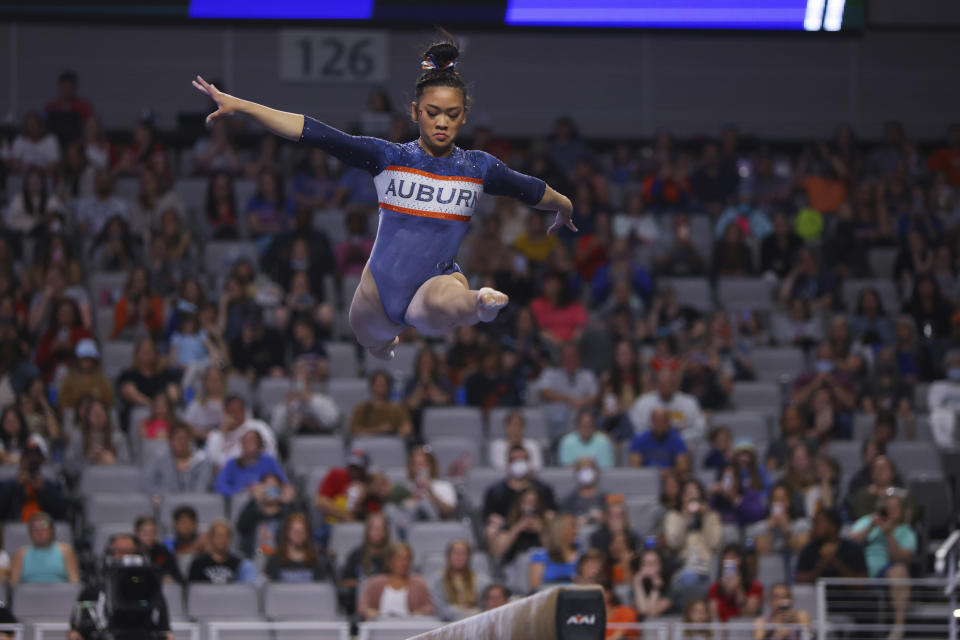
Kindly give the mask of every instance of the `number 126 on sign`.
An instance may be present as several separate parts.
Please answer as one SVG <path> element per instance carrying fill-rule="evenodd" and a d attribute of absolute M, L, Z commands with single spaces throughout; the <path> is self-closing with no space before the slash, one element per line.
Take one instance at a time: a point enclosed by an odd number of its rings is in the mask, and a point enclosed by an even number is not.
<path fill-rule="evenodd" d="M 280 77 L 282 81 L 339 83 L 374 83 L 383 82 L 387 79 L 388 51 L 387 33 L 381 31 L 311 30 L 281 30 L 280 35 Z"/>

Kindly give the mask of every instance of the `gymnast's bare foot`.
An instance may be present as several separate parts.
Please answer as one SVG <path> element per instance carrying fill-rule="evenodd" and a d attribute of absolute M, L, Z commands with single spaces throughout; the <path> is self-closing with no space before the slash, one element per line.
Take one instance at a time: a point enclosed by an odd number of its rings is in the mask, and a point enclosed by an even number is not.
<path fill-rule="evenodd" d="M 393 340 L 380 347 L 374 348 L 368 348 L 368 352 L 374 357 L 380 360 L 387 361 L 393 360 L 395 356 L 395 352 L 394 348 L 399 342 L 399 337 L 395 337 Z"/>
<path fill-rule="evenodd" d="M 508 304 L 509 299 L 507 295 L 488 287 L 483 287 L 478 291 L 477 306 L 477 311 L 479 320 L 485 322 L 489 322 L 496 318 L 499 311 Z"/>

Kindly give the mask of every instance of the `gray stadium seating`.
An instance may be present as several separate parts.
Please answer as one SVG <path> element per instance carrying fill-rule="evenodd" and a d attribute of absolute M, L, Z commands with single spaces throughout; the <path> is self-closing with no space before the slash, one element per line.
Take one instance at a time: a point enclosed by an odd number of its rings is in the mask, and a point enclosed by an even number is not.
<path fill-rule="evenodd" d="M 339 523 L 331 526 L 331 531 L 328 546 L 329 551 L 335 555 L 338 567 L 342 567 L 351 551 L 362 543 L 364 527 L 363 523 Z"/>
<path fill-rule="evenodd" d="M 724 277 L 717 280 L 717 300 L 722 307 L 727 310 L 738 310 L 748 309 L 756 311 L 767 311 L 773 308 L 773 288 L 768 281 L 760 277 Z"/>
<path fill-rule="evenodd" d="M 425 440 L 432 443 L 435 438 L 455 436 L 478 439 L 482 438 L 484 431 L 483 416 L 480 409 L 472 407 L 430 407 L 423 412 L 422 433 Z"/>
<path fill-rule="evenodd" d="M 922 508 L 922 521 L 929 532 L 940 537 L 945 536 L 956 524 L 957 518 L 949 485 L 941 473 L 910 473 L 906 481 L 908 489 L 916 505 Z"/>
<path fill-rule="evenodd" d="M 161 507 L 161 523 L 168 527 L 172 527 L 172 515 L 174 510 L 181 505 L 189 504 L 197 511 L 198 519 L 201 526 L 210 524 L 214 520 L 224 518 L 226 514 L 224 499 L 219 493 L 180 493 L 165 495 Z"/>
<path fill-rule="evenodd" d="M 437 619 L 424 617 L 409 619 L 403 622 L 397 622 L 381 627 L 379 623 L 360 623 L 359 628 L 358 640 L 406 640 L 429 630 L 442 626 L 444 623 Z"/>
<path fill-rule="evenodd" d="M 78 595 L 81 585 L 68 583 L 28 583 L 16 585 L 13 590 L 13 614 L 22 622 L 64 622 L 69 620 L 70 613 Z"/>
<path fill-rule="evenodd" d="M 131 489 L 139 486 L 143 469 L 138 466 L 109 466 L 91 465 L 84 470 L 81 480 L 81 492 L 86 495 L 113 493 L 128 493 Z"/>
<path fill-rule="evenodd" d="M 537 440 L 544 440 L 548 438 L 548 430 L 547 421 L 542 408 L 536 407 L 519 408 L 526 418 L 525 437 Z M 488 436 L 491 439 L 504 436 L 504 422 L 508 414 L 517 408 L 497 407 L 490 410 L 487 423 L 488 427 Z"/>
<path fill-rule="evenodd" d="M 111 522 L 131 522 L 131 527 L 135 518 L 141 515 L 153 513 L 153 507 L 149 496 L 141 493 L 115 493 L 111 494 L 94 494 L 87 497 L 86 510 L 89 521 L 96 523 Z"/>
<path fill-rule="evenodd" d="M 279 621 L 314 620 L 335 620 L 339 618 L 337 610 L 337 596 L 335 588 L 330 582 L 293 584 L 281 583 L 268 583 L 263 590 L 264 614 L 267 619 Z"/>
<path fill-rule="evenodd" d="M 450 465 L 465 453 L 470 456 L 472 467 L 482 464 L 482 453 L 480 447 L 480 442 L 478 438 L 460 437 L 440 437 L 428 439 L 429 445 L 437 461 L 438 475 L 445 478 Z"/>
<path fill-rule="evenodd" d="M 786 347 L 759 347 L 752 350 L 749 355 L 755 367 L 756 375 L 759 380 L 775 381 L 786 375 L 792 379 L 805 369 L 804 354 L 799 348 L 788 346 Z"/>
<path fill-rule="evenodd" d="M 775 554 L 757 555 L 757 569 L 756 578 L 764 585 L 765 589 L 772 585 L 779 583 L 787 582 L 788 576 L 787 565 L 783 554 L 773 553 Z"/>
<path fill-rule="evenodd" d="M 653 534 L 657 520 L 662 513 L 662 509 L 659 504 L 657 495 L 648 497 L 631 497 L 626 500 L 628 515 L 632 530 L 642 536 Z"/>
<path fill-rule="evenodd" d="M 93 549 L 97 555 L 104 553 L 110 540 L 111 536 L 122 533 L 127 534 L 133 533 L 134 527 L 134 519 L 121 522 L 99 522 L 95 523 L 93 542 Z"/>
<path fill-rule="evenodd" d="M 413 549 L 415 562 L 420 558 L 425 558 L 430 554 L 444 551 L 451 540 L 458 539 L 465 539 L 473 544 L 473 535 L 469 526 L 459 521 L 443 521 L 439 522 L 425 522 L 413 523 L 407 531 L 407 540 Z"/>
<path fill-rule="evenodd" d="M 191 583 L 187 592 L 187 609 L 190 617 L 199 621 L 220 620 L 238 620 L 242 621 L 261 620 L 259 602 L 259 596 L 256 585 L 250 584 L 232 584 L 220 585 L 201 583 Z"/>
<path fill-rule="evenodd" d="M 600 475 L 600 485 L 603 490 L 612 493 L 621 493 L 628 498 L 635 497 L 653 496 L 658 495 L 660 490 L 659 469 L 652 467 L 644 467 L 642 468 L 613 468 L 601 470 Z"/>
<path fill-rule="evenodd" d="M 713 297 L 709 281 L 705 278 L 660 278 L 658 288 L 662 292 L 672 287 L 676 293 L 678 303 L 682 306 L 690 307 L 705 312 L 713 311 Z"/>
<path fill-rule="evenodd" d="M 205 269 L 208 274 L 228 273 L 235 262 L 242 258 L 250 260 L 256 266 L 258 255 L 257 246 L 253 242 L 233 241 L 211 241 L 206 244 L 204 251 Z"/>
<path fill-rule="evenodd" d="M 903 441 L 897 440 L 890 443 L 887 448 L 887 452 L 902 474 L 908 475 L 912 472 L 942 473 L 940 455 L 935 444 L 930 441 Z"/>
<path fill-rule="evenodd" d="M 739 382 L 735 383 L 730 400 L 734 407 L 738 409 L 757 409 L 772 412 L 779 412 L 782 400 L 780 387 L 777 382 L 756 381 L 758 382 Z"/>
<path fill-rule="evenodd" d="M 184 622 L 188 620 L 184 604 L 184 591 L 182 587 L 175 582 L 167 582 L 163 582 L 163 591 L 165 599 L 167 603 L 168 614 L 171 622 Z"/>
<path fill-rule="evenodd" d="M 575 475 L 572 467 L 545 467 L 538 472 L 537 476 L 539 480 L 551 486 L 553 489 L 557 502 L 561 501 L 570 493 L 575 489 L 577 485 Z"/>
<path fill-rule="evenodd" d="M 349 427 L 353 410 L 356 405 L 366 401 L 370 398 L 369 383 L 365 378 L 355 378 L 351 379 L 332 379 L 328 382 L 327 393 L 334 401 L 341 412 L 345 429 Z"/>
<path fill-rule="evenodd" d="M 733 411 L 717 411 L 710 415 L 710 427 L 726 426 L 730 428 L 735 440 L 742 437 L 748 437 L 753 439 L 755 443 L 761 440 L 768 440 L 770 435 L 768 414 L 755 410 L 737 410 Z"/>
<path fill-rule="evenodd" d="M 290 453 L 289 462 L 294 469 L 309 469 L 317 466 L 330 467 L 343 466 L 345 458 L 344 441 L 338 436 L 296 436 L 291 439 L 289 449 Z"/>
<path fill-rule="evenodd" d="M 91 299 L 91 307 L 95 309 L 109 309 L 111 313 L 110 319 L 112 327 L 112 316 L 113 308 L 112 304 L 102 305 L 105 299 L 114 299 L 121 293 L 129 274 L 125 271 L 98 271 L 93 273 L 88 277 Z"/>
<path fill-rule="evenodd" d="M 104 374 L 110 379 L 113 380 L 125 369 L 130 367 L 133 361 L 134 343 L 129 341 L 109 340 L 101 344 L 101 361 Z"/>
<path fill-rule="evenodd" d="M 327 352 L 330 375 L 331 378 L 354 378 L 358 376 L 360 372 L 359 365 L 357 358 L 357 348 L 354 343 L 344 342 L 331 342 L 324 345 Z"/>
<path fill-rule="evenodd" d="M 466 494 L 476 508 L 482 508 L 484 495 L 487 489 L 492 485 L 506 478 L 506 472 L 488 467 L 474 467 L 470 472 L 466 488 Z"/>
<path fill-rule="evenodd" d="M 28 530 L 28 523 L 18 522 L 5 522 L 2 527 L 4 549 L 8 551 L 11 555 L 19 548 L 30 544 L 30 540 Z M 60 521 L 55 523 L 55 540 L 59 542 L 71 543 L 71 539 L 70 524 L 67 522 Z"/>
<path fill-rule="evenodd" d="M 283 403 L 287 395 L 293 388 L 292 380 L 288 378 L 265 377 L 260 380 L 257 389 L 257 404 L 262 415 L 269 415 L 269 412 L 277 405 Z"/>
<path fill-rule="evenodd" d="M 889 274 L 882 278 L 862 279 L 851 279 L 844 282 L 843 287 L 843 300 L 849 313 L 855 312 L 858 298 L 861 290 L 865 288 L 873 288 L 877 290 L 886 313 L 895 315 L 900 307 L 895 284 Z"/>
<path fill-rule="evenodd" d="M 360 449 L 368 453 L 372 465 L 381 470 L 392 467 L 404 467 L 406 463 L 406 449 L 402 438 L 390 436 L 355 437 L 350 444 L 350 449 Z"/>
<path fill-rule="evenodd" d="M 241 396 L 245 400 L 246 406 L 251 407 L 255 406 L 255 397 L 249 381 L 246 377 L 239 375 L 230 375 L 227 379 L 227 389 L 228 393 Z"/>

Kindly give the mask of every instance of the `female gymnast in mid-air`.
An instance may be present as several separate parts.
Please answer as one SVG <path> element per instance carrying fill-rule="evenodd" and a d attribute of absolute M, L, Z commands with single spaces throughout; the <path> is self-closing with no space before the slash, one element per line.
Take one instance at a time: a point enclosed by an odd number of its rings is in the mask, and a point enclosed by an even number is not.
<path fill-rule="evenodd" d="M 410 115 L 421 131 L 418 140 L 400 144 L 370 137 L 352 136 L 305 115 L 283 112 L 226 94 L 199 77 L 192 84 L 213 99 L 218 107 L 206 120 L 235 113 L 249 115 L 277 135 L 321 148 L 349 166 L 365 169 L 372 174 L 378 195 L 380 221 L 375 243 L 348 312 L 350 325 L 359 343 L 378 359 L 392 360 L 399 333 L 409 324 L 425 335 L 442 335 L 460 326 L 492 321 L 509 300 L 505 294 L 487 287 L 472 291 L 454 259 L 474 213 L 481 192 L 513 197 L 537 209 L 557 211 L 549 232 L 566 226 L 575 231 L 570 200 L 536 178 L 515 172 L 487 152 L 461 149 L 453 143 L 466 118 L 469 102 L 465 83 L 454 67 L 460 51 L 454 43 L 446 42 L 432 45 L 424 54 Z"/>

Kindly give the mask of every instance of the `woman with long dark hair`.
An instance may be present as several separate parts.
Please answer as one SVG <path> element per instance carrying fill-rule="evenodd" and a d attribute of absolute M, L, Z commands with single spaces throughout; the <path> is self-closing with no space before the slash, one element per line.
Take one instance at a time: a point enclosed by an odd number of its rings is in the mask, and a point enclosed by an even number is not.
<path fill-rule="evenodd" d="M 81 339 L 93 337 L 89 329 L 83 326 L 82 319 L 78 305 L 74 300 L 64 297 L 56 302 L 49 327 L 39 338 L 36 350 L 36 362 L 47 382 L 51 382 L 57 375 L 66 375 L 66 367 L 74 361 L 76 345 Z"/>
<path fill-rule="evenodd" d="M 329 579 L 329 567 L 323 556 L 319 554 L 311 538 L 309 522 L 303 513 L 296 512 L 287 516 L 282 523 L 278 537 L 279 542 L 276 552 L 268 559 L 265 569 L 265 574 L 271 581 L 304 583 Z"/>
<path fill-rule="evenodd" d="M 225 94 L 198 76 L 193 85 L 213 99 L 218 107 L 207 120 L 234 113 L 246 113 L 280 137 L 320 147 L 349 166 L 366 170 L 374 176 L 381 209 L 378 239 L 350 308 L 350 324 L 359 342 L 377 358 L 392 359 L 400 331 L 412 325 L 425 335 L 444 335 L 457 326 L 492 320 L 507 303 L 507 295 L 489 288 L 472 291 L 454 260 L 482 192 L 515 197 L 528 205 L 558 212 L 552 229 L 568 226 L 573 230 L 571 202 L 539 180 L 510 170 L 501 162 L 483 151 L 464 151 L 453 144 L 466 119 L 469 103 L 466 85 L 455 67 L 461 51 L 449 40 L 430 46 L 421 58 L 421 73 L 416 85 L 415 100 L 410 106 L 409 117 L 421 127 L 418 140 L 400 144 L 373 138 L 351 136 L 307 116 L 276 110 Z"/>

